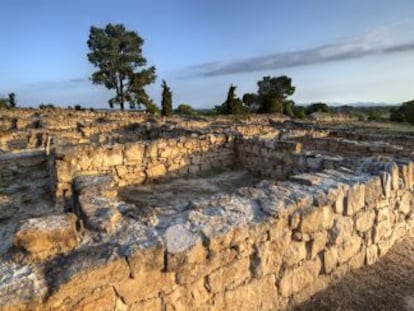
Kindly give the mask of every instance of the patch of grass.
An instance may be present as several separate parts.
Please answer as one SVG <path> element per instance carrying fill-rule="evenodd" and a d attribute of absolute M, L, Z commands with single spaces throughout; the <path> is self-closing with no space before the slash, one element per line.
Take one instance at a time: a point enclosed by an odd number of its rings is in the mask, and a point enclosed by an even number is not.
<path fill-rule="evenodd" d="M 356 127 L 356 130 L 362 130 L 371 134 L 393 134 L 414 135 L 414 126 L 408 123 L 393 122 L 387 121 L 380 122 L 378 121 L 358 121 L 350 123 L 350 125 Z"/>

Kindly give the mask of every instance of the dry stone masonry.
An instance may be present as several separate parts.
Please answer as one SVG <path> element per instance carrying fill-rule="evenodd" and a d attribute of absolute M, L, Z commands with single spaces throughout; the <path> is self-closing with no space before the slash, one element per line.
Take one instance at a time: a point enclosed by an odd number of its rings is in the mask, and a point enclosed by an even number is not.
<path fill-rule="evenodd" d="M 387 137 L 348 133 L 344 130 L 290 122 L 266 115 L 236 122 L 230 119 L 157 119 L 141 113 L 11 110 L 2 115 L 0 121 L 0 232 L 4 238 L 0 248 L 0 310 L 284 310 L 300 304 L 353 270 L 376 262 L 398 241 L 412 232 L 414 221 L 414 144 L 406 143 L 401 136 Z M 233 183 L 233 187 L 201 182 L 236 171 L 242 180 Z M 165 187 L 173 199 L 165 200 L 166 193 L 147 193 L 150 185 Z M 137 190 L 138 198 L 151 195 L 151 200 L 129 200 L 124 192 Z M 205 191 L 191 195 L 187 187 Z"/>

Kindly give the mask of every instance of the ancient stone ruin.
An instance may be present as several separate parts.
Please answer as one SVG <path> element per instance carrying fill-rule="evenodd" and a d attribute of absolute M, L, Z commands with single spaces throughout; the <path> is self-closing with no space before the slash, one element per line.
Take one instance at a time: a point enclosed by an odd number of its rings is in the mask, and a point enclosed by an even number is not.
<path fill-rule="evenodd" d="M 353 132 L 335 127 L 293 122 L 264 116 L 236 122 L 230 119 L 152 118 L 140 113 L 79 112 L 59 110 L 42 111 L 21 109 L 2 112 L 0 126 L 0 310 L 282 310 L 302 303 L 352 270 L 375 263 L 393 244 L 412 232 L 414 221 L 414 137 L 388 136 Z"/>

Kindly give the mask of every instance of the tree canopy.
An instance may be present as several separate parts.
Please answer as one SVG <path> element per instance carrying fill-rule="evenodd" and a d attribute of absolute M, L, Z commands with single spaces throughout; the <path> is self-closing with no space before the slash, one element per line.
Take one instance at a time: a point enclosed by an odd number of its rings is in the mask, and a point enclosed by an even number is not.
<path fill-rule="evenodd" d="M 163 80 L 162 83 L 162 97 L 161 108 L 162 106 L 161 114 L 164 116 L 171 116 L 172 114 L 172 93 L 170 88 L 167 84 L 165 80 Z"/>
<path fill-rule="evenodd" d="M 187 104 L 180 104 L 175 111 L 177 114 L 184 115 L 195 115 L 197 113 L 195 109 L 191 106 Z"/>
<path fill-rule="evenodd" d="M 0 109 L 16 108 L 16 97 L 15 93 L 11 92 L 13 93 L 9 93 L 7 97 L 4 97 L 0 98 Z"/>
<path fill-rule="evenodd" d="M 393 109 L 390 116 L 390 120 L 395 121 L 400 121 L 398 122 L 406 121 L 414 125 L 414 100 L 409 101 L 405 102 L 402 105 L 397 108 Z"/>
<path fill-rule="evenodd" d="M 306 111 L 307 114 L 311 114 L 315 112 L 326 112 L 324 113 L 330 112 L 330 107 L 325 103 L 319 102 L 317 103 L 312 103 L 311 105 L 307 106 Z"/>
<path fill-rule="evenodd" d="M 105 28 L 91 27 L 88 41 L 87 42 L 89 48 L 88 59 L 98 70 L 93 73 L 91 78 L 94 84 L 104 85 L 108 89 L 115 90 L 116 95 L 108 101 L 111 108 L 118 104 L 123 111 L 125 103 L 129 103 L 130 107 L 140 106 L 142 104 L 147 106 L 150 102 L 149 98 L 145 91 L 144 87 L 149 84 L 154 82 L 156 77 L 154 65 L 145 69 L 147 62 L 142 53 L 142 48 L 144 41 L 136 32 L 126 30 L 123 24 L 108 24 Z"/>
<path fill-rule="evenodd" d="M 294 94 L 295 88 L 292 84 L 291 78 L 287 76 L 282 76 L 276 77 L 266 76 L 262 78 L 262 80 L 258 81 L 258 99 L 257 97 L 258 105 L 258 113 L 270 113 L 279 112 L 283 114 L 287 104 L 293 103 L 286 100 L 290 96 Z"/>
<path fill-rule="evenodd" d="M 237 87 L 232 84 L 229 88 L 226 100 L 225 101 L 222 105 L 218 106 L 216 106 L 216 110 L 218 114 L 243 114 L 247 113 L 247 109 L 244 105 L 241 99 L 237 97 L 235 92 Z"/>

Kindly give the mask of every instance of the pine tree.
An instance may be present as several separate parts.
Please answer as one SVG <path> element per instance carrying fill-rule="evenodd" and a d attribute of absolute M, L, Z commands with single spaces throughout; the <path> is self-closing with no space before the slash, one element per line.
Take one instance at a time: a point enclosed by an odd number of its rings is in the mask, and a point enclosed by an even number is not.
<path fill-rule="evenodd" d="M 172 114 L 172 93 L 169 86 L 167 84 L 165 80 L 163 80 L 162 83 L 162 100 L 161 107 L 162 105 L 162 110 L 161 114 L 164 116 L 171 116 Z"/>

